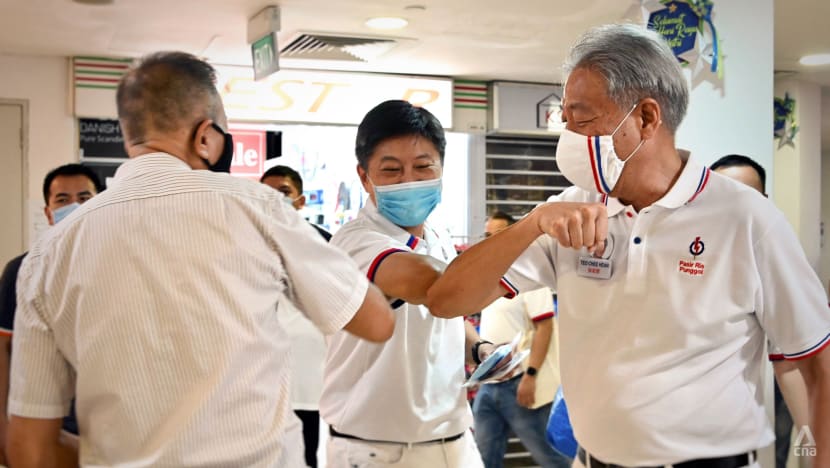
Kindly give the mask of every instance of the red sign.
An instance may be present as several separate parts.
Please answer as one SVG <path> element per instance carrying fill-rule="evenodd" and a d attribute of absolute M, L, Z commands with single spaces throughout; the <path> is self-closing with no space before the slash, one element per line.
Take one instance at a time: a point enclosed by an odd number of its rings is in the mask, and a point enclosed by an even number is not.
<path fill-rule="evenodd" d="M 266 158 L 266 132 L 254 130 L 237 130 L 231 129 L 234 145 L 234 154 L 230 172 L 235 175 L 257 178 L 264 172 L 264 162 Z"/>

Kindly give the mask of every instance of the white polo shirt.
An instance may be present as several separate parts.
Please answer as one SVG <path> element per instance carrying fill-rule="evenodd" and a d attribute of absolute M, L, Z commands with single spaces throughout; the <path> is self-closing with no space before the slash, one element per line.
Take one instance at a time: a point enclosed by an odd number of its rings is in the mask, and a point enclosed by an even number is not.
<path fill-rule="evenodd" d="M 578 263 L 587 253 L 559 247 L 553 238 L 541 235 L 515 263 L 508 276 L 520 290 L 544 285 L 556 288 L 559 294 L 560 360 L 564 393 L 577 440 L 593 455 L 606 462 L 632 466 L 669 464 L 684 460 L 741 453 L 770 443 L 774 437 L 764 412 L 760 376 L 766 334 L 791 358 L 806 357 L 821 350 L 830 340 L 830 312 L 824 292 L 787 220 L 766 198 L 746 186 L 708 170 L 690 158 L 676 183 L 663 198 L 638 213 L 614 199 L 607 199 L 612 269 L 610 280 L 579 276 Z M 560 194 L 563 201 L 597 202 L 601 197 L 573 187 Z"/>
<path fill-rule="evenodd" d="M 534 322 L 554 319 L 553 293 L 548 287 L 524 292 L 512 299 L 500 298 L 482 310 L 480 324 L 480 338 L 496 343 L 510 342 L 520 332 L 524 333 L 524 339 L 519 345 L 519 349 L 530 349 L 534 335 Z M 552 402 L 560 384 L 557 335 L 554 325 L 554 332 L 551 337 L 548 351 L 536 375 L 536 390 L 533 408 L 537 408 Z M 526 359 L 521 366 L 526 370 L 530 359 Z"/>
<path fill-rule="evenodd" d="M 329 339 L 320 412 L 326 422 L 339 432 L 366 439 L 401 442 L 419 442 L 456 435 L 467 430 L 472 424 L 471 414 L 462 385 L 464 381 L 465 333 L 463 318 L 444 319 L 433 317 L 425 306 L 406 303 L 396 298 L 389 298 L 397 320 L 392 338 L 383 344 L 370 343 L 345 332 L 334 333 Z M 433 257 L 448 263 L 456 256 L 447 232 L 440 233 L 427 224 L 424 239 L 414 237 L 382 216 L 370 200 L 356 218 L 337 232 L 331 240 L 331 244 L 344 249 L 372 281 L 379 265 L 389 256 L 401 252 L 412 252 Z"/>
<path fill-rule="evenodd" d="M 279 316 L 280 323 L 285 332 L 291 348 L 291 401 L 293 410 L 317 411 L 322 390 L 324 364 L 326 353 L 326 346 L 325 337 L 307 316 L 291 303 L 286 301 Z"/>
<path fill-rule="evenodd" d="M 362 303 L 369 284 L 350 258 L 325 243 L 314 229 L 282 200 L 282 195 L 267 186 L 227 175 L 195 170 L 174 156 L 158 153 L 131 159 L 118 168 L 114 184 L 47 231 L 33 247 L 20 269 L 9 404 L 10 414 L 36 418 L 57 418 L 66 415 L 74 395 L 80 431 L 80 463 L 84 466 L 303 466 L 301 425 L 291 410 L 289 394 L 291 348 L 278 319 L 289 299 L 325 334 L 343 328 Z"/>

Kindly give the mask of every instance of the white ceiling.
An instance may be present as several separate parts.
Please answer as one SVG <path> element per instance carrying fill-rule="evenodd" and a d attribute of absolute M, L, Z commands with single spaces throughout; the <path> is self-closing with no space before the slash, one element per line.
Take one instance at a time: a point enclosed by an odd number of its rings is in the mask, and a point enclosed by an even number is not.
<path fill-rule="evenodd" d="M 623 0 L 391 0 L 115 0 L 111 6 L 76 5 L 72 0 L 0 0 L 0 53 L 28 55 L 76 55 L 139 56 L 151 51 L 178 49 L 204 56 L 215 63 L 250 65 L 250 49 L 246 42 L 246 21 L 268 4 L 279 4 L 283 24 L 278 39 L 283 46 L 300 32 L 331 32 L 364 35 L 379 35 L 363 24 L 368 17 L 383 15 L 403 16 L 410 20 L 409 26 L 397 32 L 384 34 L 402 38 L 398 46 L 370 63 L 317 63 L 285 59 L 281 65 L 286 68 L 325 68 L 539 82 L 557 82 L 560 78 L 558 66 L 575 37 L 592 25 L 621 20 L 634 2 Z M 798 65 L 797 59 L 806 53 L 830 52 L 830 30 L 825 23 L 830 16 L 830 0 L 775 0 L 775 69 L 786 72 L 778 76 L 792 76 L 830 87 L 830 66 L 812 69 Z M 426 9 L 406 9 L 418 4 Z M 825 118 L 825 126 L 830 128 L 830 118 Z"/>

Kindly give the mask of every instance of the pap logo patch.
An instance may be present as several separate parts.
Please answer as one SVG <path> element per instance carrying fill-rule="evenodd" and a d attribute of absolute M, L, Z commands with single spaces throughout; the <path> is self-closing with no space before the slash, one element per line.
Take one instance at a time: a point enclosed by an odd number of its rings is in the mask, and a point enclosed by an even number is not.
<path fill-rule="evenodd" d="M 705 245 L 700 236 L 699 236 L 689 245 L 689 251 L 693 257 L 699 256 L 703 253 L 705 249 Z"/>

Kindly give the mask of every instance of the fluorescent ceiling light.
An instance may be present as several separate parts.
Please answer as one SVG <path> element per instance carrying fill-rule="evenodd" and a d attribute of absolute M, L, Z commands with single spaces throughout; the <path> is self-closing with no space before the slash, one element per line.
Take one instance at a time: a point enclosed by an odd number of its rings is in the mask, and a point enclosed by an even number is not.
<path fill-rule="evenodd" d="M 387 30 L 404 28 L 408 25 L 408 21 L 406 19 L 399 17 L 377 17 L 368 19 L 365 23 L 366 26 L 370 28 Z"/>
<path fill-rule="evenodd" d="M 798 62 L 802 65 L 811 66 L 815 66 L 826 65 L 830 64 L 830 54 L 814 54 L 808 55 L 802 57 Z"/>

